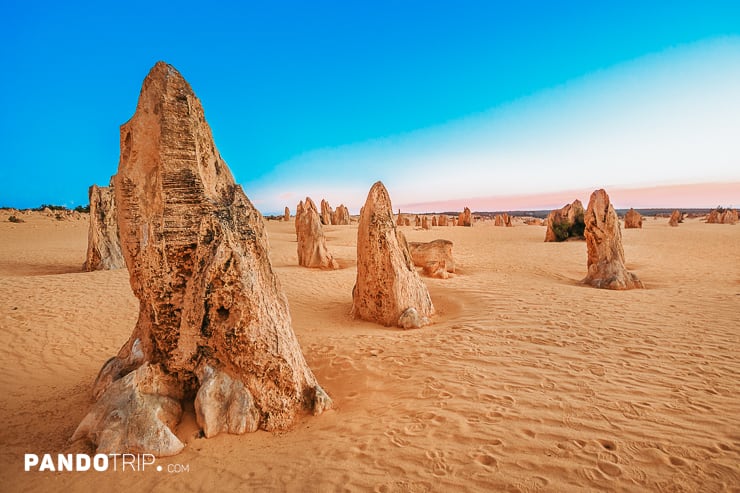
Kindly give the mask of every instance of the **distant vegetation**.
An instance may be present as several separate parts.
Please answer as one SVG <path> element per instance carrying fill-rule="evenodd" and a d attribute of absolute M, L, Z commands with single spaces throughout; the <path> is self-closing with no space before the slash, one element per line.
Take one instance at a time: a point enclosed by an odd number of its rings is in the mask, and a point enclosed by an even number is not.
<path fill-rule="evenodd" d="M 24 220 L 19 218 L 14 215 L 11 215 L 8 219 L 9 222 L 16 223 L 21 223 L 25 222 Z"/>
<path fill-rule="evenodd" d="M 566 220 L 553 223 L 552 228 L 556 241 L 560 242 L 572 237 L 577 238 L 583 238 L 585 229 L 584 213 L 575 215 L 573 224 Z"/>
<path fill-rule="evenodd" d="M 66 211 L 70 210 L 65 206 L 61 205 L 43 204 L 37 208 L 32 210 L 41 211 L 47 209 L 54 211 Z M 89 213 L 90 205 L 82 206 L 80 205 L 71 210 L 82 213 L 82 212 Z"/>

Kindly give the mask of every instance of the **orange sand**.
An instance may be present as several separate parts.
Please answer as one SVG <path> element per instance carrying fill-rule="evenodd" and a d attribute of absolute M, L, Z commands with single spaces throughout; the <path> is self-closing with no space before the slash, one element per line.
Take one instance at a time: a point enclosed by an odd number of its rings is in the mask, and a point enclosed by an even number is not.
<path fill-rule="evenodd" d="M 433 326 L 408 332 L 352 320 L 349 315 L 355 272 L 356 226 L 326 226 L 329 247 L 344 269 L 331 272 L 297 267 L 294 223 L 268 223 L 273 261 L 289 300 L 295 330 L 310 366 L 337 408 L 317 417 L 305 417 L 287 432 L 199 438 L 191 407 L 176 433 L 188 446 L 181 455 L 157 460 L 164 472 L 23 472 L 23 453 L 93 452 L 88 445 L 67 441 L 89 407 L 89 389 L 100 367 L 126 341 L 134 325 L 139 305 L 131 293 L 126 270 L 81 273 L 87 238 L 87 220 L 58 221 L 38 213 L 24 216 L 25 224 L 10 224 L 4 210 L 0 215 L 0 467 L 3 491 L 568 491 L 739 491 L 740 475 L 740 227 L 688 220 L 677 228 L 667 227 L 667 219 L 646 219 L 643 230 L 623 230 L 627 264 L 649 288 L 619 293 L 579 286 L 587 265 L 584 242 L 543 243 L 543 226 L 493 227 L 490 222 L 470 228 L 442 227 L 426 231 L 403 227 L 409 240 L 452 239 L 459 273 L 450 280 L 425 279 L 438 312 Z M 167 466 L 186 465 L 190 472 L 167 473 Z"/>

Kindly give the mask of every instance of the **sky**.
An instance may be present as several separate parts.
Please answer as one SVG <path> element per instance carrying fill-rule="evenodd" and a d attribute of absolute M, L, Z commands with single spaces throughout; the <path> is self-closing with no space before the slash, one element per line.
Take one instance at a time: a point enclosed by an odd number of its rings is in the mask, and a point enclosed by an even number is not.
<path fill-rule="evenodd" d="M 219 151 L 250 198 L 264 214 L 277 213 L 308 195 L 358 210 L 376 179 L 385 182 L 395 206 L 411 212 L 454 210 L 470 204 L 474 210 L 548 209 L 579 198 L 585 202 L 592 189 L 605 187 L 618 207 L 687 207 L 740 206 L 740 3 L 736 1 L 608 2 L 452 1 L 179 2 L 170 6 L 156 2 L 37 2 L 6 0 L 0 4 L 0 136 L 3 152 L 0 168 L 0 206 L 33 207 L 43 204 L 86 205 L 89 184 L 106 185 L 118 167 L 120 125 L 132 117 L 143 78 L 158 59 L 174 65 L 187 79 L 202 102 Z"/>

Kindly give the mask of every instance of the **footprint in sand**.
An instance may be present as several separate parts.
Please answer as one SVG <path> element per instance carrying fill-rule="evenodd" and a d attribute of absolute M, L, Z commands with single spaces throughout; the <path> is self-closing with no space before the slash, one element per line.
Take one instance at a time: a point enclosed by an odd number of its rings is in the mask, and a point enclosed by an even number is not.
<path fill-rule="evenodd" d="M 400 435 L 400 431 L 396 429 L 390 429 L 384 433 L 390 440 L 392 444 L 400 448 L 408 446 L 410 442 L 404 438 Z"/>
<path fill-rule="evenodd" d="M 611 477 L 617 477 L 622 474 L 622 470 L 618 465 L 611 462 L 605 461 L 598 461 L 597 465 L 600 471 L 607 475 Z"/>
<path fill-rule="evenodd" d="M 444 452 L 439 450 L 432 450 L 426 452 L 426 456 L 430 463 L 429 467 L 433 475 L 440 477 L 448 475 L 451 471 L 451 468 L 446 460 Z"/>

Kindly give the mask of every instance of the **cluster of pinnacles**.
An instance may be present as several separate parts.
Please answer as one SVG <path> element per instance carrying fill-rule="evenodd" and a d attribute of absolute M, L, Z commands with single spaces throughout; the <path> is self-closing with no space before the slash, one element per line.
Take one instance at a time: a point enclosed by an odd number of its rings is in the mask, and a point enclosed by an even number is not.
<path fill-rule="evenodd" d="M 201 105 L 188 83 L 173 67 L 159 61 L 145 78 L 134 117 L 121 127 L 121 151 L 118 171 L 107 188 L 90 187 L 90 232 L 86 269 L 128 267 L 132 290 L 140 302 L 139 316 L 129 340 L 102 368 L 93 386 L 94 404 L 73 435 L 73 439 L 89 438 L 101 453 L 140 452 L 164 456 L 179 453 L 184 445 L 172 431 L 182 415 L 182 401 L 193 399 L 197 421 L 206 436 L 287 428 L 301 412 L 321 413 L 333 405 L 308 366 L 293 331 L 286 297 L 269 259 L 269 248 L 263 219 L 235 180 L 216 148 Z M 399 213 L 395 220 L 388 191 L 380 181 L 372 185 L 359 218 L 357 237 L 357 271 L 350 310 L 354 317 L 388 326 L 417 328 L 430 324 L 436 309 L 416 267 L 429 276 L 445 278 L 456 271 L 450 240 L 408 243 L 400 227 L 411 223 Z M 588 274 L 584 282 L 597 287 L 623 289 L 642 287 L 642 283 L 625 268 L 619 221 L 605 191 L 594 191 L 586 211 L 578 201 L 548 216 L 546 242 L 582 223 L 588 251 Z M 298 204 L 295 217 L 298 263 L 302 266 L 336 270 L 340 266 L 327 249 L 322 225 L 350 225 L 349 210 L 341 204 L 334 212 L 324 199 L 320 211 L 309 197 Z M 423 229 L 449 224 L 447 215 L 419 221 Z M 450 223 L 470 227 L 474 220 L 468 207 Z M 495 218 L 496 225 L 511 226 L 511 218 L 505 214 Z M 283 220 L 291 220 L 286 206 Z"/>

